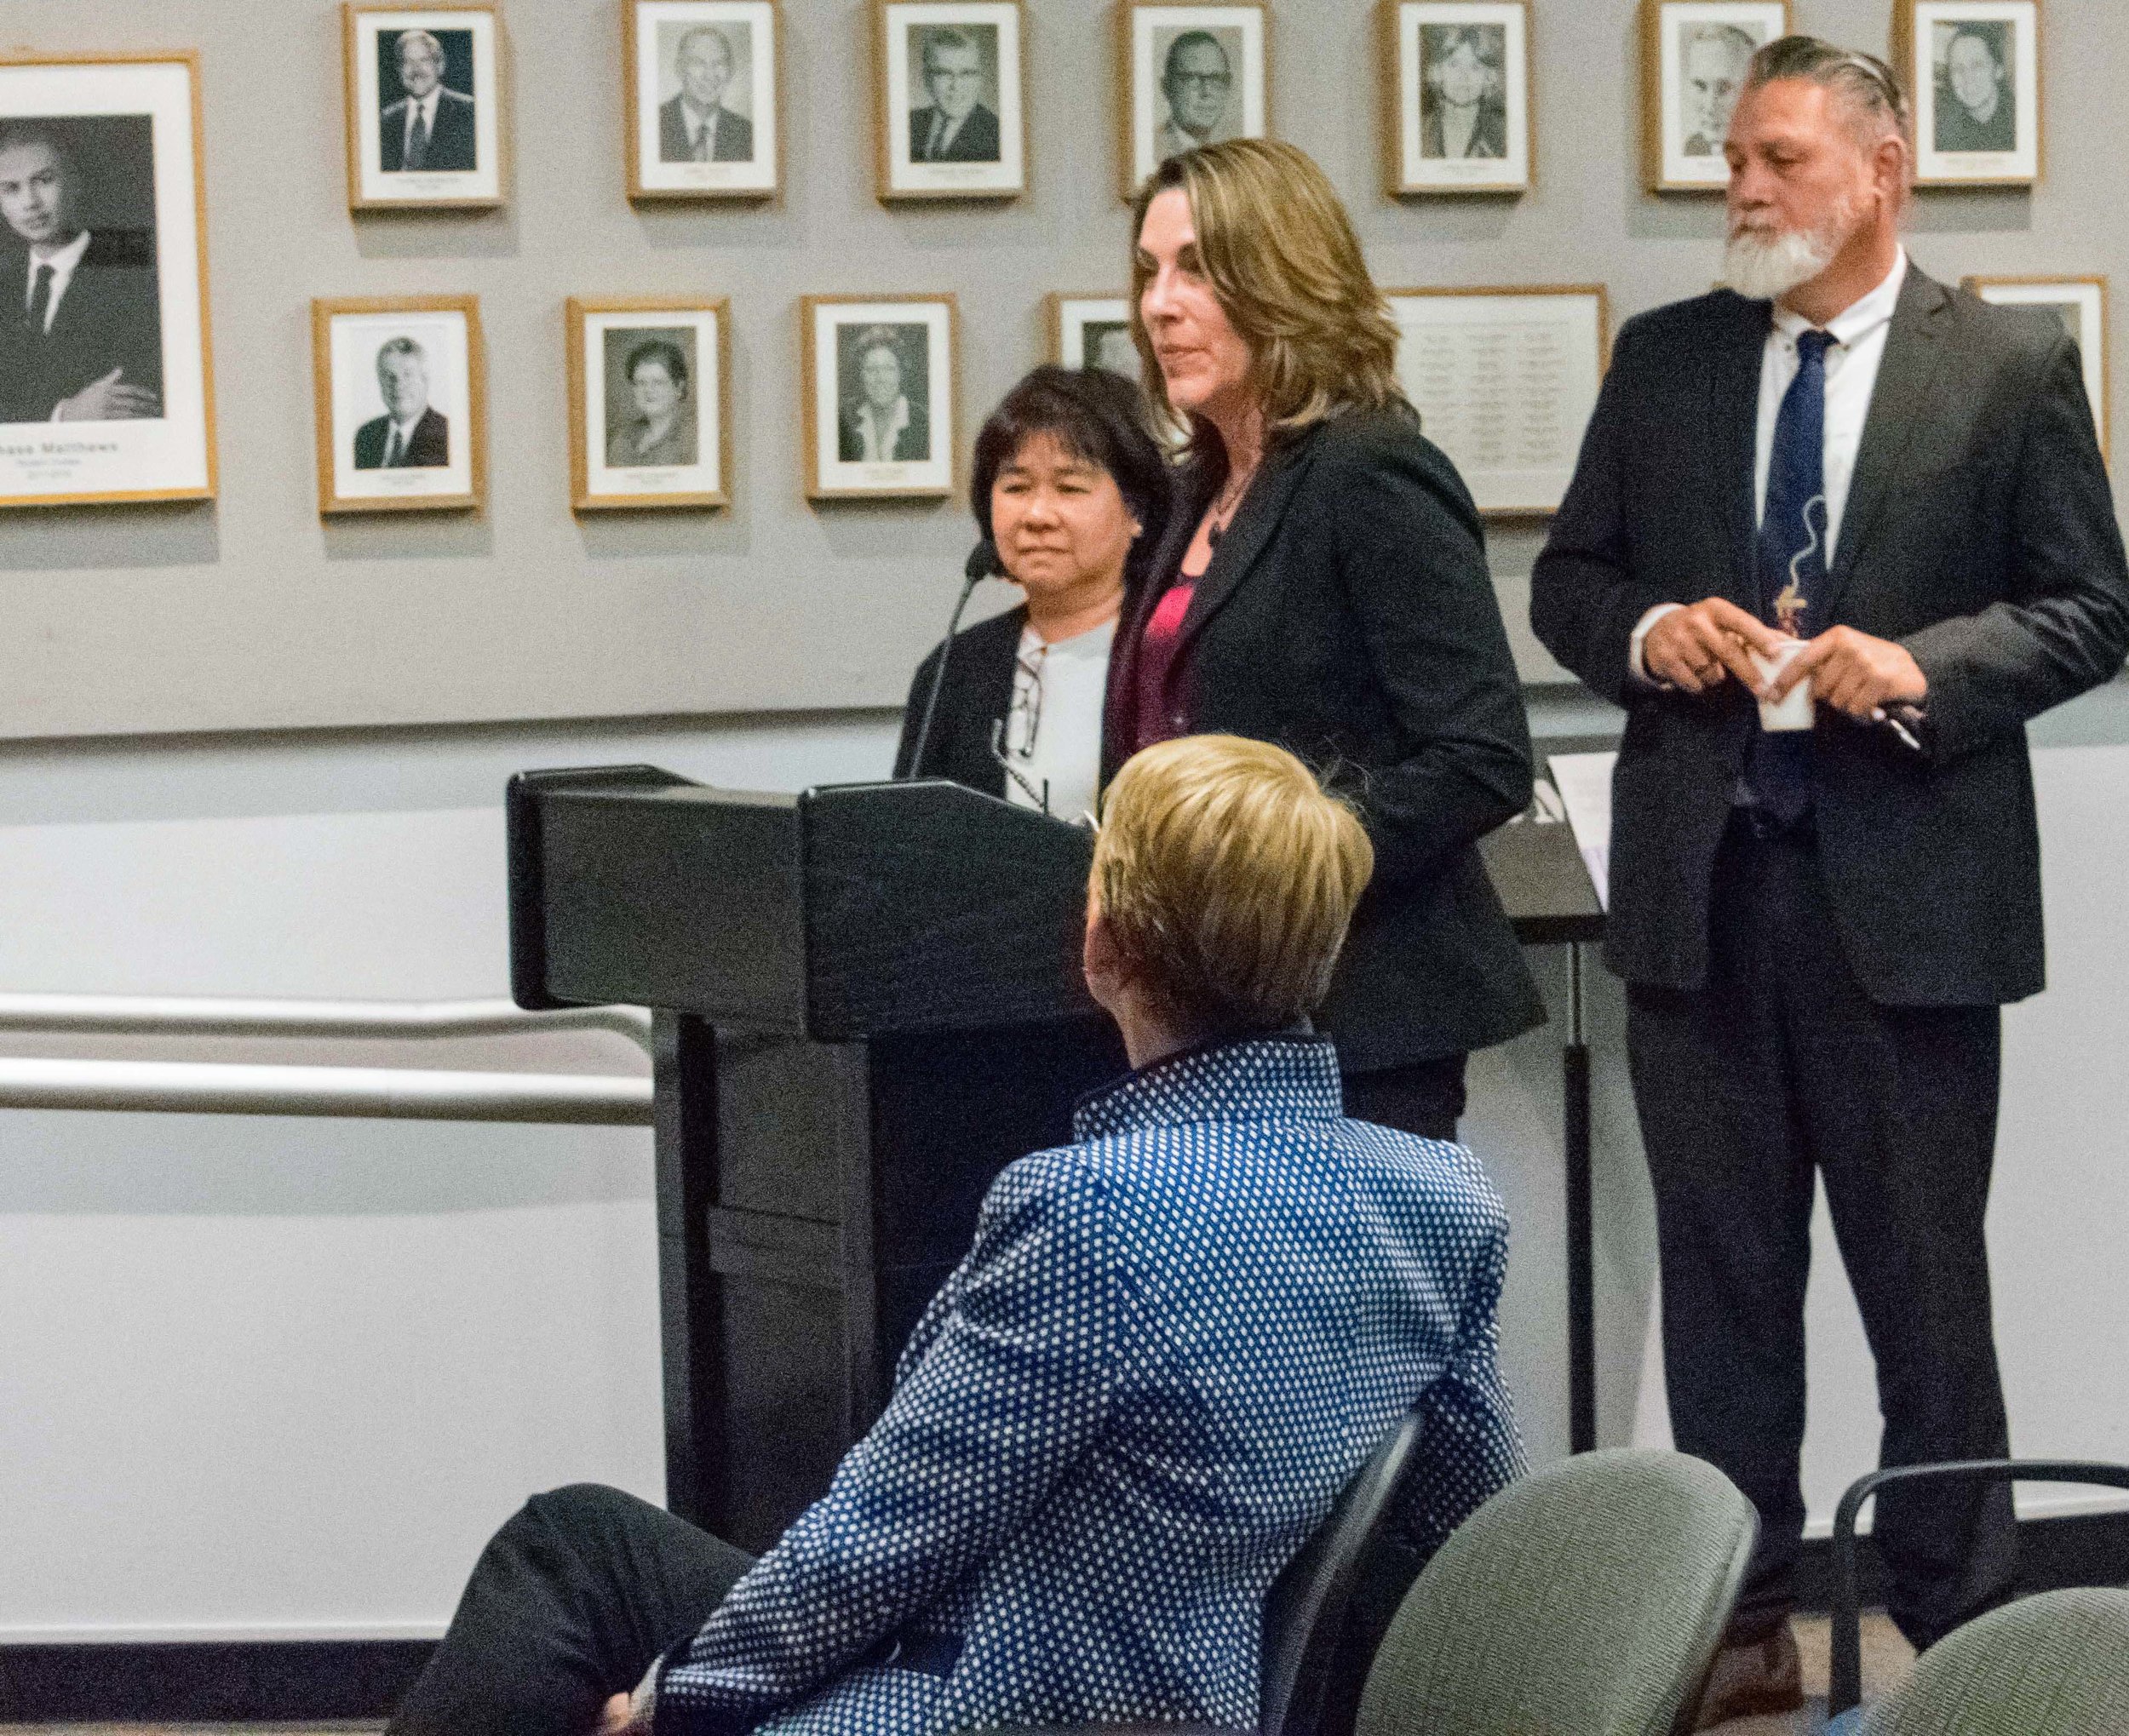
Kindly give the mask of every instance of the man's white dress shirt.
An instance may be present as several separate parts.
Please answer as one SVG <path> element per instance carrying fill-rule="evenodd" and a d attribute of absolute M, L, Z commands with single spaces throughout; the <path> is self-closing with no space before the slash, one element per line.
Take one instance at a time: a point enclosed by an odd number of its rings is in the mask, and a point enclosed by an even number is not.
<path fill-rule="evenodd" d="M 49 267 L 51 273 L 50 289 L 42 329 L 49 335 L 72 278 L 91 242 L 90 232 L 84 230 L 65 247 L 49 255 L 30 255 L 28 273 L 24 284 L 23 305 L 26 313 L 33 302 L 37 276 L 41 268 Z"/>
<path fill-rule="evenodd" d="M 403 137 L 402 162 L 413 138 L 416 116 L 420 117 L 425 140 L 428 144 L 433 144 L 436 115 L 443 89 L 440 83 L 424 97 L 417 99 L 410 97 Z"/>
<path fill-rule="evenodd" d="M 1827 566 L 1831 569 L 1861 442 L 1891 324 L 1909 264 L 1902 247 L 1889 275 L 1877 286 L 1823 327 L 1834 341 L 1827 352 L 1823 464 L 1827 512 Z M 1798 339 L 1811 323 L 1777 303 L 1762 356 L 1755 450 L 1755 524 L 1764 517 L 1775 433 L 1782 400 L 1799 370 Z M 1647 632 L 1657 621 L 1684 605 L 1674 602 L 1658 604 L 1646 612 L 1634 629 L 1630 647 L 1630 669 L 1637 679 L 1648 681 L 1644 654 Z"/>

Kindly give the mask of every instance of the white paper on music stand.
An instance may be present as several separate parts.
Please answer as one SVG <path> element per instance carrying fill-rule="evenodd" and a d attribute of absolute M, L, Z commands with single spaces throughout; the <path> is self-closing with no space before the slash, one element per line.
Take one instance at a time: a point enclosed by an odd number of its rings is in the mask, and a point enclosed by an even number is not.
<path fill-rule="evenodd" d="M 1558 790 L 1578 847 L 1592 880 L 1600 908 L 1608 910 L 1608 876 L 1611 809 L 1611 782 L 1617 753 L 1608 752 L 1550 755 L 1547 763 L 1552 781 Z"/>

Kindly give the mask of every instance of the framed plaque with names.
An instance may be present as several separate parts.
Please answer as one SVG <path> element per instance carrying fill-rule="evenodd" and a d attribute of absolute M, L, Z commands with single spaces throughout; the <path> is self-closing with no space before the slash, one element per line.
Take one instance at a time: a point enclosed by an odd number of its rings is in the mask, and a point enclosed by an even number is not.
<path fill-rule="evenodd" d="M 1394 289 L 1386 292 L 1401 333 L 1397 374 L 1420 416 L 1425 432 L 1455 462 L 1482 512 L 1490 516 L 1541 516 L 1557 510 L 1569 484 L 1607 361 L 1609 331 L 1606 291 L 1598 284 L 1492 288 Z"/>

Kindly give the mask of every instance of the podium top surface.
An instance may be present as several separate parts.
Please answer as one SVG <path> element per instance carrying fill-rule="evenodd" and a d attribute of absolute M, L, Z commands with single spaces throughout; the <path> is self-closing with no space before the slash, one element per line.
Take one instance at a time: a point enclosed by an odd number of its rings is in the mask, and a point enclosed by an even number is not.
<path fill-rule="evenodd" d="M 513 993 L 525 1007 L 617 1002 L 691 1012 L 724 1023 L 846 1041 L 898 1031 L 978 1029 L 1091 1015 L 1079 965 L 1092 837 L 1087 830 L 941 780 L 823 787 L 796 794 L 721 790 L 644 765 L 527 772 L 511 780 L 508 799 Z M 1568 825 L 1529 822 L 1505 827 L 1482 841 L 1481 854 L 1520 940 L 1529 945 L 1600 938 L 1604 917 Z"/>

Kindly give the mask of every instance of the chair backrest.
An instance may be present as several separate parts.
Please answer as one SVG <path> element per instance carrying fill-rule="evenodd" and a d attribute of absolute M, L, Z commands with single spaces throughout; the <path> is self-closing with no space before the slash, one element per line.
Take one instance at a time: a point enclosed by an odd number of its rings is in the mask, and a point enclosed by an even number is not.
<path fill-rule="evenodd" d="M 1705 1462 L 1670 1452 L 1605 1452 L 1580 1454 L 1500 1491 L 1448 1539 L 1407 1593 L 1369 1673 L 1357 1720 L 1358 1736 L 1407 1736 L 1453 1731 L 1459 1736 L 1664 1736 L 1688 1724 L 1758 1533 L 1753 1508 L 1728 1480 Z"/>
<path fill-rule="evenodd" d="M 1865 1736 L 2114 1736 L 2129 1730 L 2129 1591 L 2079 1588 L 2025 1597 L 1968 1623 L 1924 1653 L 1912 1677 L 1900 1690 L 1869 1708 L 1859 1727 Z"/>
<path fill-rule="evenodd" d="M 1360 1563 L 1392 1515 L 1416 1458 L 1423 1412 L 1415 1407 L 1385 1435 L 1341 1494 L 1326 1519 L 1275 1581 L 1266 1597 L 1263 1618 L 1259 1736 L 1315 1736 Z"/>

